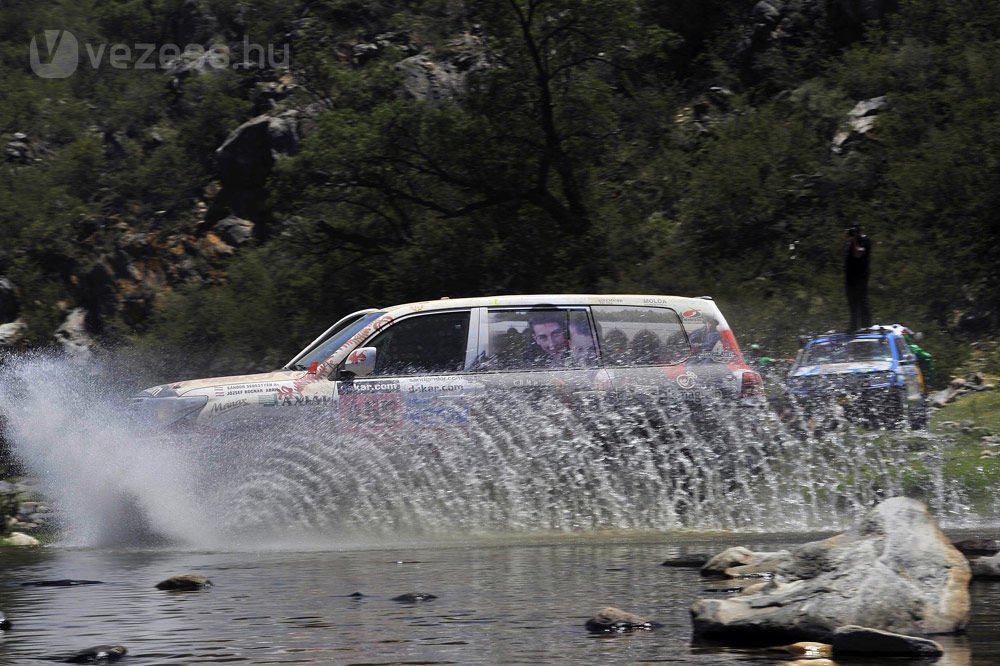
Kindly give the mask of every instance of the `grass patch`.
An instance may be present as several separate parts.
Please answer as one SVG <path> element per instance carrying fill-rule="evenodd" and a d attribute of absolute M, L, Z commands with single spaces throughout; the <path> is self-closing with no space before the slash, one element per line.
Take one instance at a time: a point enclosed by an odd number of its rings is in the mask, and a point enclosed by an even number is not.
<path fill-rule="evenodd" d="M 982 457 L 984 450 L 1000 452 L 1000 447 L 989 447 L 982 441 L 985 435 L 1000 434 L 1000 391 L 990 391 L 966 396 L 936 412 L 931 419 L 930 430 L 948 441 L 943 470 L 945 479 L 958 482 L 967 492 L 970 500 L 974 506 L 984 508 L 993 503 L 995 490 L 1000 486 L 1000 458 Z M 957 425 L 945 425 L 950 422 Z"/>

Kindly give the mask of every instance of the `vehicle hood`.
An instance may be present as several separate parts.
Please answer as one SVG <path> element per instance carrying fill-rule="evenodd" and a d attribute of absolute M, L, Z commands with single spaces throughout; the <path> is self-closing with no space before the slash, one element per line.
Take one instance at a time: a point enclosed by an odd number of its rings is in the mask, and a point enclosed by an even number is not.
<path fill-rule="evenodd" d="M 840 363 L 802 366 L 794 369 L 789 376 L 793 377 L 818 376 L 844 374 L 850 374 L 891 371 L 892 367 L 892 361 L 870 361 L 868 362 L 860 362 Z"/>
<path fill-rule="evenodd" d="M 302 378 L 307 372 L 299 370 L 282 370 L 272 372 L 188 380 L 159 385 L 145 389 L 140 395 L 165 397 L 173 395 L 177 396 L 204 389 L 226 386 L 235 386 L 249 384 L 286 384 Z"/>

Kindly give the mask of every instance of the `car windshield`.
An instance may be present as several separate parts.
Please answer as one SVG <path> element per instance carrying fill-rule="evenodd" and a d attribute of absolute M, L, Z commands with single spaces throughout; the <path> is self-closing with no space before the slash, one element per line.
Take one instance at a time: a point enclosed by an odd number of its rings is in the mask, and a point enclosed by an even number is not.
<path fill-rule="evenodd" d="M 802 365 L 813 365 L 867 361 L 892 361 L 891 350 L 887 340 L 883 338 L 859 338 L 846 340 L 833 340 L 814 344 L 807 349 L 802 360 Z"/>
<path fill-rule="evenodd" d="M 353 336 L 369 324 L 386 313 L 380 311 L 367 313 L 356 319 L 347 322 L 339 328 L 331 332 L 327 338 L 321 341 L 306 353 L 295 359 L 293 364 L 286 366 L 287 369 L 296 370 L 307 370 L 313 362 L 323 362 Z"/>

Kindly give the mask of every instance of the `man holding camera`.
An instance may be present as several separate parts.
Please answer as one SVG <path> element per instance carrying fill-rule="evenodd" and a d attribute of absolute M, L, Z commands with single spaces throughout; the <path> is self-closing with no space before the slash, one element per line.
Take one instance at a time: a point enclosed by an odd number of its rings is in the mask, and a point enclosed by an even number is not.
<path fill-rule="evenodd" d="M 872 326 L 872 320 L 868 297 L 868 284 L 871 247 L 871 241 L 863 232 L 861 226 L 856 224 L 846 230 L 847 238 L 845 244 L 845 271 L 847 300 L 850 313 L 850 331 L 860 329 Z"/>

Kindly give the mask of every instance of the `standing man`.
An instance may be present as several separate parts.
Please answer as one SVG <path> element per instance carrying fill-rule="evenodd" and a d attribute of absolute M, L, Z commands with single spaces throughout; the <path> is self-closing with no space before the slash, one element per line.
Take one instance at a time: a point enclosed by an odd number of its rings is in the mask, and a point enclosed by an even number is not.
<path fill-rule="evenodd" d="M 845 243 L 845 270 L 846 292 L 850 316 L 850 331 L 854 331 L 860 328 L 866 328 L 872 325 L 870 308 L 868 298 L 868 286 L 871 245 L 871 241 L 863 232 L 861 226 L 856 224 L 847 229 L 847 239 Z"/>

